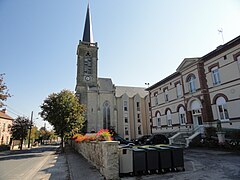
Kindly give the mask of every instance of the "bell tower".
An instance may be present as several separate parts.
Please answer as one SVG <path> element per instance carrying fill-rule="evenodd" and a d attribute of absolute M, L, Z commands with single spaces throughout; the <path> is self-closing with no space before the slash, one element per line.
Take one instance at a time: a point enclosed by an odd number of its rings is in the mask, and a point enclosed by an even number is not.
<path fill-rule="evenodd" d="M 88 95 L 89 89 L 93 89 L 97 88 L 97 71 L 98 51 L 98 47 L 96 42 L 94 42 L 93 37 L 92 26 L 90 10 L 89 4 L 88 4 L 86 16 L 84 29 L 82 41 L 80 39 L 79 44 L 77 50 L 77 81 L 75 90 L 80 99 L 80 103 L 85 105 L 88 106 Z"/>

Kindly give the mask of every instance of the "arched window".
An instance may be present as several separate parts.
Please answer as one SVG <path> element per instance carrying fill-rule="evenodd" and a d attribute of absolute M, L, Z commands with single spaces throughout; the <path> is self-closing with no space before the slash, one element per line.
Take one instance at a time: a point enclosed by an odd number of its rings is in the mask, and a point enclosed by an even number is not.
<path fill-rule="evenodd" d="M 196 83 L 195 85 L 196 78 L 194 74 L 191 74 L 191 75 L 187 77 L 187 81 L 190 94 L 191 93 L 197 92 L 196 91 Z"/>
<path fill-rule="evenodd" d="M 229 120 L 228 109 L 227 111 L 226 100 L 222 97 L 218 97 L 216 101 L 217 109 L 219 120 Z"/>
<path fill-rule="evenodd" d="M 161 125 L 161 117 L 159 116 L 161 116 L 159 112 L 157 112 L 157 114 L 156 118 L 157 116 L 156 120 L 156 124 L 159 128 Z"/>
<path fill-rule="evenodd" d="M 168 126 L 172 126 L 172 122 L 171 111 L 169 110 L 167 110 L 166 118 L 167 116 L 166 120 L 167 118 L 167 124 Z"/>
<path fill-rule="evenodd" d="M 179 110 L 179 121 L 181 125 L 185 125 L 186 123 L 186 116 L 185 111 L 183 107 L 180 107 Z"/>
<path fill-rule="evenodd" d="M 110 128 L 110 106 L 108 102 L 106 101 L 103 105 L 103 128 L 105 129 Z"/>

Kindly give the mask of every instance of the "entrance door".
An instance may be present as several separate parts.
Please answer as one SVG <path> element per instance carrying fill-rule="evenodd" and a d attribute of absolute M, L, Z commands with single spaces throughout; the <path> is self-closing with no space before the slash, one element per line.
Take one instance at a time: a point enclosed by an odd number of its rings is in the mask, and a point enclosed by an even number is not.
<path fill-rule="evenodd" d="M 203 123 L 201 115 L 193 115 L 193 120 L 194 130 L 198 130 L 197 131 L 202 133 L 203 129 L 202 126 L 203 128 Z"/>

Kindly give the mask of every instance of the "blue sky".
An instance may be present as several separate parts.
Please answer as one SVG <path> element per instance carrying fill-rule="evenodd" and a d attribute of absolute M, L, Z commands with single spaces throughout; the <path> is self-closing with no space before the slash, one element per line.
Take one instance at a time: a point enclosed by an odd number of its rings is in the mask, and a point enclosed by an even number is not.
<path fill-rule="evenodd" d="M 99 44 L 99 68 L 98 73 L 100 77 L 110 77 L 115 85 L 122 85 L 144 87 L 146 82 L 153 84 L 174 72 L 184 58 L 202 56 L 213 50 L 224 41 L 217 30 L 222 28 L 225 43 L 240 35 L 240 25 L 238 21 L 240 14 L 240 0 L 234 0 L 180 0 L 90 0 L 90 6 L 92 18 L 94 40 Z M 43 0 L 39 1 L 27 0 L 0 0 L 0 73 L 5 73 L 5 82 L 13 96 L 6 101 L 8 112 L 14 118 L 16 114 L 28 116 L 34 111 L 34 118 L 38 118 L 39 107 L 45 98 L 53 92 L 59 92 L 63 89 L 68 89 L 74 91 L 76 82 L 76 51 L 79 40 L 82 39 L 86 10 L 88 0 Z M 40 118 L 33 121 L 39 126 L 43 126 L 44 122 Z"/>

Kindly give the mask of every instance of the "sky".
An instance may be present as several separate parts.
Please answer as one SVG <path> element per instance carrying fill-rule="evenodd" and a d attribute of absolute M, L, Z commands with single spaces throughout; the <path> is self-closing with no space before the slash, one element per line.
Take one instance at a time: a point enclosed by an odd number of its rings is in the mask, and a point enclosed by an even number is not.
<path fill-rule="evenodd" d="M 175 72 L 184 58 L 201 57 L 212 51 L 218 46 L 231 40 L 240 35 L 240 0 L 234 0 L 150 0 L 90 0 L 90 8 L 92 19 L 94 41 L 98 43 L 99 48 L 98 73 L 99 77 L 105 77 L 112 78 L 113 83 L 118 86 L 127 86 L 146 87 L 145 83 L 152 85 Z M 5 102 L 8 114 L 15 119 L 18 115 L 30 117 L 32 111 L 34 112 L 33 121 L 39 128 L 45 125 L 38 113 L 41 111 L 40 106 L 49 94 L 59 92 L 64 89 L 68 89 L 74 92 L 76 83 L 77 58 L 76 54 L 77 46 L 82 37 L 88 0 L 37 0 L 0 0 L 0 73 L 5 73 L 4 80 L 12 96 Z M 45 124 L 47 128 L 51 128 L 49 124 Z M 218 30 L 223 30 L 220 34 Z"/>

